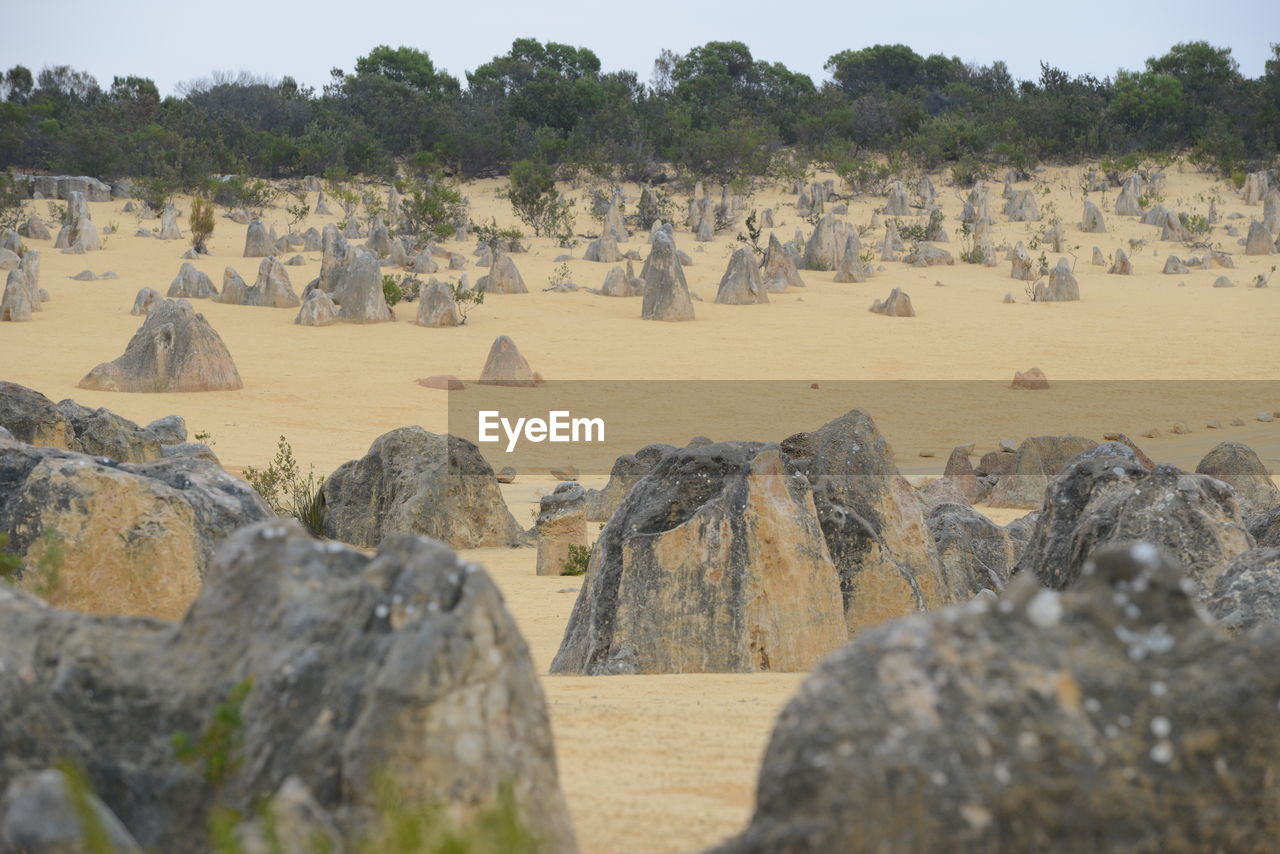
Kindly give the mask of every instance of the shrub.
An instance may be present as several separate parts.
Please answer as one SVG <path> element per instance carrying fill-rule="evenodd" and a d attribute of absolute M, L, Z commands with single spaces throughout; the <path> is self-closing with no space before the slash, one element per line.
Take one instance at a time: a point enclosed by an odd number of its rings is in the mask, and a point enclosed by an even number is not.
<path fill-rule="evenodd" d="M 0 229 L 12 228 L 16 230 L 23 220 L 24 206 L 26 199 L 26 193 L 20 181 L 16 180 L 11 172 L 0 173 Z"/>
<path fill-rule="evenodd" d="M 291 232 L 304 221 L 311 211 L 310 205 L 305 202 L 305 194 L 297 194 L 295 203 L 287 204 L 285 209 L 290 218 L 289 223 L 289 228 Z"/>
<path fill-rule="evenodd" d="M 163 175 L 135 179 L 133 185 L 132 194 L 134 198 L 142 202 L 153 211 L 157 213 L 161 212 L 170 201 L 179 188 L 175 180 Z"/>
<path fill-rule="evenodd" d="M 747 217 L 745 221 L 746 232 L 738 234 L 736 240 L 749 246 L 757 256 L 763 256 L 765 250 L 760 245 L 761 230 L 756 223 L 756 211 L 754 208 Z"/>
<path fill-rule="evenodd" d="M 583 575 L 587 570 L 592 550 L 588 547 L 571 544 L 568 548 L 568 556 L 562 568 L 562 575 L 575 576 Z"/>
<path fill-rule="evenodd" d="M 322 536 L 324 516 L 324 501 L 320 490 L 324 481 L 314 473 L 314 466 L 302 475 L 289 442 L 282 434 L 278 441 L 276 456 L 263 470 L 247 465 L 243 473 L 245 479 L 278 516 L 297 518 L 314 536 Z"/>
<path fill-rule="evenodd" d="M 451 292 L 455 302 L 458 306 L 462 325 L 467 322 L 469 310 L 484 303 L 485 292 L 465 287 L 460 281 L 452 285 Z"/>
<path fill-rule="evenodd" d="M 382 278 L 383 293 L 386 301 L 389 306 L 393 306 L 400 302 L 403 297 L 403 293 L 394 275 L 390 274 L 384 274 Z"/>
<path fill-rule="evenodd" d="M 452 235 L 458 223 L 464 220 L 466 205 L 460 193 L 446 184 L 442 174 L 438 173 L 405 185 L 406 196 L 401 200 L 400 211 L 403 224 L 407 231 L 424 241 L 430 238 L 445 239 Z"/>
<path fill-rule="evenodd" d="M 212 202 L 202 196 L 197 196 L 192 199 L 192 204 L 189 219 L 192 246 L 197 253 L 208 254 L 207 241 L 214 231 L 215 225 L 215 220 Z"/>
<path fill-rule="evenodd" d="M 5 551 L 8 544 L 8 535 L 0 532 L 0 580 L 11 583 L 18 579 L 22 565 L 21 556 Z"/>
<path fill-rule="evenodd" d="M 261 216 L 265 209 L 273 204 L 278 194 L 277 190 L 265 180 L 248 178 L 240 175 L 232 175 L 217 183 L 213 201 L 225 207 L 232 208 L 242 207 Z"/>
<path fill-rule="evenodd" d="M 563 240 L 570 239 L 573 231 L 573 202 L 562 196 L 556 188 L 551 168 L 544 164 L 523 160 L 513 163 L 510 174 L 510 186 L 507 196 L 516 215 L 539 236 L 553 236 Z"/>

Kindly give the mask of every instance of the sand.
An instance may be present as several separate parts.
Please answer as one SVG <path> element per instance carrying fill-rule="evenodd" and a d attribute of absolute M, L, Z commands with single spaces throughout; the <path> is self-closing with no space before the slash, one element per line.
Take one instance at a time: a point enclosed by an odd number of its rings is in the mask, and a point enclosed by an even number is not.
<path fill-rule="evenodd" d="M 42 284 L 53 298 L 30 324 L 0 323 L 0 375 L 60 399 L 109 408 L 141 423 L 173 412 L 185 416 L 190 431 L 210 434 L 214 449 L 232 471 L 269 461 L 279 435 L 286 435 L 300 461 L 322 473 L 363 454 L 378 435 L 409 423 L 444 431 L 446 395 L 414 384 L 431 373 L 475 377 L 495 336 L 511 334 L 534 368 L 554 382 L 573 380 L 765 379 L 796 383 L 854 380 L 987 380 L 980 395 L 970 382 L 928 386 L 932 416 L 922 418 L 912 385 L 871 410 L 907 475 L 934 473 L 956 442 L 973 441 L 979 453 L 1031 434 L 1076 432 L 1099 440 L 1108 429 L 1129 433 L 1154 459 L 1190 466 L 1220 440 L 1246 441 L 1274 468 L 1280 460 L 1280 424 L 1254 421 L 1256 412 L 1278 410 L 1280 278 L 1265 290 L 1247 287 L 1255 275 L 1268 273 L 1277 257 L 1245 257 L 1233 238 L 1214 233 L 1238 268 L 1162 276 L 1164 254 L 1190 255 L 1182 245 L 1158 243 L 1158 229 L 1114 216 L 1115 193 L 1089 195 L 1104 210 L 1111 234 L 1079 233 L 1081 168 L 1051 168 L 1037 177 L 1045 223 L 998 223 L 995 243 L 1030 240 L 1055 213 L 1066 222 L 1083 299 L 1076 303 L 1032 304 L 1003 259 L 995 268 L 968 265 L 915 269 L 894 262 L 863 284 L 835 284 L 830 273 L 802 272 L 808 288 L 771 296 L 769 306 L 722 306 L 712 303 L 737 230 L 700 245 L 681 229 L 677 244 L 695 259 L 685 273 L 695 294 L 695 323 L 642 322 L 639 300 L 543 292 L 563 250 L 540 238 L 514 259 L 532 294 L 489 297 L 460 329 L 422 329 L 412 323 L 416 305 L 400 304 L 397 323 L 306 328 L 293 325 L 295 311 L 196 302 L 234 355 L 246 387 L 238 392 L 179 395 L 131 395 L 79 390 L 75 384 L 96 363 L 118 357 L 140 321 L 127 313 L 139 287 L 166 291 L 188 244 L 133 237 L 140 221 L 119 202 L 90 204 L 96 225 L 119 224 L 101 252 L 65 256 L 41 240 Z M 585 852 L 697 850 L 738 830 L 750 814 L 756 770 L 774 717 L 801 681 L 802 674 L 544 678 L 565 790 Z M 469 551 L 496 576 L 543 672 L 559 644 L 580 580 L 534 577 L 534 551 L 526 549 Z M 1120 405 L 1091 406 L 1085 394 L 1044 424 L 1034 414 L 988 417 L 1013 372 L 1039 366 L 1061 390 L 1007 394 L 1083 395 L 1073 381 L 1117 381 L 1131 388 Z M 1261 216 L 1226 185 L 1186 168 L 1172 167 L 1164 194 L 1167 208 L 1204 213 L 1216 193 L 1221 220 L 1247 232 L 1248 219 L 1224 219 L 1232 213 Z M 860 404 L 822 388 L 789 410 L 760 403 L 777 425 L 771 435 L 743 436 L 707 429 L 714 438 L 780 439 Z M 219 217 L 209 256 L 193 262 L 219 283 L 228 264 L 252 284 L 259 259 L 241 258 L 246 228 Z M 465 185 L 475 219 L 517 226 L 496 179 Z M 547 475 L 525 473 L 504 491 L 520 524 L 531 524 L 537 495 L 556 486 Z M 1088 263 L 1094 244 L 1109 254 L 1132 239 L 1149 241 L 1132 253 L 1136 275 L 1118 278 Z M 774 208 L 780 240 L 808 226 L 776 187 L 765 187 L 750 205 Z M 917 318 L 885 318 L 866 309 L 895 286 L 911 293 Z M 596 288 L 611 266 L 575 260 L 568 264 L 573 282 Z M 308 265 L 287 268 L 297 293 L 318 273 L 320 253 L 304 253 Z M 955 229 L 960 194 L 935 176 L 949 229 Z M 1195 382 L 1193 395 L 1166 381 L 1239 380 L 1217 396 Z M 647 397 L 634 402 L 659 431 L 665 418 L 662 399 Z M 847 220 L 865 224 L 882 199 L 852 200 Z M 83 269 L 116 272 L 117 280 L 81 282 L 67 278 Z M 283 234 L 288 216 L 274 208 L 267 216 Z M 1238 287 L 1214 290 L 1211 283 L 1225 272 Z M 991 511 L 1002 524 L 1025 511 Z M 578 232 L 599 228 L 580 213 Z M 646 251 L 641 234 L 622 246 Z M 998 183 L 991 188 L 993 213 L 1001 204 Z M 1158 439 L 1138 438 L 1152 426 L 1163 431 Z M 471 258 L 472 244 L 446 243 Z M 1179 420 L 1193 432 L 1170 435 Z M 302 227 L 337 220 L 312 216 Z M 468 266 L 472 282 L 486 271 Z"/>

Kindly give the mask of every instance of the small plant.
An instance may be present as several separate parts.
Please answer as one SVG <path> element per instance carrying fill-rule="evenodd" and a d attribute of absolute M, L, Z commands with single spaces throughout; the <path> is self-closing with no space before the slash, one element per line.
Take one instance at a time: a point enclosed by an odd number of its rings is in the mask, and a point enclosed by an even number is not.
<path fill-rule="evenodd" d="M 454 300 L 458 307 L 461 318 L 461 325 L 465 325 L 470 310 L 484 303 L 484 292 L 465 287 L 460 281 L 452 285 L 451 292 Z"/>
<path fill-rule="evenodd" d="M 243 473 L 245 479 L 278 516 L 297 518 L 313 535 L 320 536 L 323 528 L 324 514 L 324 503 L 320 492 L 323 482 L 314 472 L 314 466 L 303 476 L 289 442 L 282 434 L 279 438 L 275 457 L 263 470 L 247 465 Z"/>
<path fill-rule="evenodd" d="M 132 196 L 141 202 L 152 211 L 158 214 L 163 211 L 178 189 L 177 182 L 164 175 L 136 179 L 133 183 Z"/>
<path fill-rule="evenodd" d="M 191 210 L 189 216 L 189 223 L 192 247 L 197 253 L 208 254 L 207 242 L 215 227 L 215 219 L 212 201 L 200 196 L 195 196 L 192 200 Z"/>
<path fill-rule="evenodd" d="M 548 279 L 550 286 L 554 288 L 571 281 L 571 274 L 570 269 L 567 263 L 561 263 L 553 272 Z"/>
<path fill-rule="evenodd" d="M 757 225 L 756 210 L 753 209 L 746 219 L 744 224 L 746 229 L 746 233 L 739 233 L 736 239 L 741 242 L 749 246 L 757 256 L 763 256 L 765 250 L 760 246 L 761 228 Z"/>
<path fill-rule="evenodd" d="M 213 200 L 217 203 L 229 208 L 240 207 L 255 213 L 260 217 L 264 214 L 266 208 L 274 203 L 278 195 L 278 190 L 262 179 L 252 179 L 237 175 L 229 177 L 217 184 Z"/>
<path fill-rule="evenodd" d="M 382 282 L 383 294 L 388 306 L 394 306 L 401 301 L 403 297 L 403 293 L 394 275 L 385 273 L 382 277 Z"/>
<path fill-rule="evenodd" d="M 512 243 L 517 242 L 523 238 L 523 233 L 517 228 L 500 228 L 492 217 L 488 223 L 481 223 L 471 222 L 470 227 L 479 242 L 489 248 L 491 254 L 495 256 L 500 251 Z"/>
<path fill-rule="evenodd" d="M 905 241 L 916 243 L 928 240 L 929 232 L 929 223 L 915 222 L 908 223 L 901 219 L 896 218 L 891 220 L 894 224 L 900 237 Z"/>
<path fill-rule="evenodd" d="M 1210 233 L 1212 227 L 1206 215 L 1200 214 L 1188 214 L 1182 211 L 1179 216 L 1183 226 L 1190 234 L 1202 236 Z"/>
<path fill-rule="evenodd" d="M 290 218 L 289 223 L 289 229 L 292 233 L 309 215 L 311 210 L 310 204 L 306 203 L 306 198 L 305 194 L 296 194 L 296 202 L 286 205 L 285 209 Z"/>
<path fill-rule="evenodd" d="M 399 285 L 402 295 L 402 299 L 407 302 L 416 301 L 419 297 L 421 292 L 422 282 L 418 277 L 411 275 L 403 275 L 399 281 Z"/>
<path fill-rule="evenodd" d="M 510 174 L 510 185 L 506 195 L 519 219 L 533 229 L 536 236 L 550 236 L 566 241 L 572 237 L 574 219 L 573 212 L 574 202 L 561 194 L 556 188 L 553 174 L 549 166 L 522 159 L 512 164 Z"/>
<path fill-rule="evenodd" d="M 57 202 L 51 200 L 48 204 L 48 210 L 52 221 L 59 222 L 65 222 L 67 213 L 67 205 Z"/>
<path fill-rule="evenodd" d="M 667 193 L 653 188 L 647 188 L 641 195 L 636 211 L 631 218 L 636 226 L 642 229 L 649 229 L 655 221 L 669 222 L 672 218 L 675 210 L 675 203 Z"/>
<path fill-rule="evenodd" d="M 5 551 L 8 544 L 8 535 L 0 532 L 0 579 L 8 583 L 12 583 L 17 580 L 22 566 L 21 556 Z"/>
<path fill-rule="evenodd" d="M 562 568 L 562 575 L 573 576 L 583 575 L 587 570 L 591 554 L 591 548 L 571 543 L 568 547 L 568 556 Z"/>
<path fill-rule="evenodd" d="M 194 739 L 185 732 L 177 732 L 170 738 L 175 758 L 187 765 L 202 764 L 205 783 L 219 790 L 243 764 L 244 726 L 242 706 L 253 686 L 253 680 L 250 676 L 233 686 L 225 700 L 217 705 L 199 737 Z"/>
<path fill-rule="evenodd" d="M 455 232 L 455 223 L 465 216 L 466 204 L 459 192 L 446 184 L 442 173 L 434 173 L 406 186 L 406 197 L 401 200 L 400 211 L 402 223 L 407 231 L 422 240 L 431 238 L 446 239 Z"/>
<path fill-rule="evenodd" d="M 211 433 L 207 431 L 198 431 L 193 436 L 194 441 L 203 443 L 212 447 L 216 442 Z"/>

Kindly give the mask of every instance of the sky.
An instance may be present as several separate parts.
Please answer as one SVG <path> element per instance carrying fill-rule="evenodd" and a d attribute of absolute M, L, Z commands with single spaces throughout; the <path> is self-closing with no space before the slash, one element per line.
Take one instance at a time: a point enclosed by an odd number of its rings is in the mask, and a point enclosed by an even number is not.
<path fill-rule="evenodd" d="M 426 51 L 437 65 L 465 82 L 465 72 L 507 52 L 514 38 L 527 37 L 588 47 L 600 57 L 604 71 L 633 70 L 647 83 L 660 49 L 681 53 L 712 40 L 745 42 L 756 59 L 782 63 L 821 82 L 826 58 L 840 51 L 884 43 L 905 43 L 922 55 L 942 53 L 982 65 L 1004 59 L 1015 79 L 1038 79 L 1040 60 L 1071 73 L 1111 77 L 1118 68 L 1135 69 L 1178 42 L 1202 40 L 1231 49 L 1245 76 L 1261 76 L 1272 40 L 1280 42 L 1280 5 L 1274 0 L 1242 0 L 1223 7 L 1207 7 L 1202 0 L 1076 0 L 1067 4 L 1045 0 L 967 0 L 859 3 L 855 0 L 759 3 L 752 0 L 644 0 L 638 3 L 576 3 L 563 0 L 456 0 L 445 5 L 434 0 L 383 0 L 379 3 L 327 2 L 132 0 L 128 4 L 66 0 L 7 4 L 0 33 L 0 71 L 21 63 L 35 72 L 46 65 L 66 64 L 94 75 L 105 89 L 114 76 L 136 75 L 153 79 L 163 94 L 172 94 L 179 83 L 207 77 L 216 71 L 245 72 L 277 79 L 287 75 L 319 90 L 334 66 L 350 72 L 357 58 L 379 44 L 406 45 Z"/>

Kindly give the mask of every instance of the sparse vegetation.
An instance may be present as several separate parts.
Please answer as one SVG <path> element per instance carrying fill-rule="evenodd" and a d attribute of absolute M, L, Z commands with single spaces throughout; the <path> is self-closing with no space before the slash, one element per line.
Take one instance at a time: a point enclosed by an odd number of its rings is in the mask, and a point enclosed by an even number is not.
<path fill-rule="evenodd" d="M 573 201 L 564 197 L 556 188 L 553 171 L 546 165 L 523 159 L 512 164 L 510 175 L 510 186 L 507 197 L 520 220 L 533 229 L 536 236 L 552 236 L 562 240 L 568 240 L 573 234 Z"/>
<path fill-rule="evenodd" d="M 220 789 L 243 764 L 244 729 L 243 704 L 253 687 L 253 680 L 250 676 L 233 686 L 224 701 L 216 705 L 202 732 L 196 738 L 184 732 L 175 733 L 171 739 L 175 758 L 187 765 L 200 765 L 204 781 L 214 789 Z"/>
<path fill-rule="evenodd" d="M 189 216 L 189 226 L 191 234 L 191 244 L 197 253 L 208 254 L 207 242 L 215 227 L 215 220 L 213 206 L 209 200 L 201 196 L 196 196 L 192 198 L 191 210 Z"/>
<path fill-rule="evenodd" d="M 289 217 L 289 230 L 292 232 L 308 217 L 311 211 L 310 205 L 306 201 L 305 193 L 299 193 L 295 195 L 295 201 L 286 205 L 285 209 Z"/>
<path fill-rule="evenodd" d="M 394 306 L 401 301 L 403 297 L 403 293 L 399 284 L 396 278 L 393 274 L 383 274 L 382 279 L 382 286 L 384 298 L 389 306 Z"/>
<path fill-rule="evenodd" d="M 452 284 L 451 291 L 452 295 L 461 315 L 461 324 L 465 326 L 470 311 L 484 302 L 485 292 L 466 287 L 460 282 Z"/>
<path fill-rule="evenodd" d="M 11 171 L 0 173 L 0 229 L 15 229 L 23 222 L 26 193 Z"/>
<path fill-rule="evenodd" d="M 736 239 L 750 247 L 757 257 L 763 257 L 765 250 L 760 245 L 761 230 L 756 223 L 756 211 L 753 209 L 747 217 L 744 224 L 746 229 L 745 233 L 739 233 Z"/>
<path fill-rule="evenodd" d="M 587 570 L 591 554 L 591 548 L 574 544 L 570 544 L 568 548 L 568 557 L 562 568 L 562 575 L 574 576 L 583 575 Z"/>
<path fill-rule="evenodd" d="M 321 490 L 323 480 L 316 475 L 312 466 L 304 476 L 293 454 L 292 448 L 286 437 L 281 435 L 278 440 L 276 456 L 263 470 L 250 466 L 244 467 L 243 477 L 256 491 L 277 515 L 295 518 L 314 536 L 322 536 L 324 524 L 324 502 Z"/>

